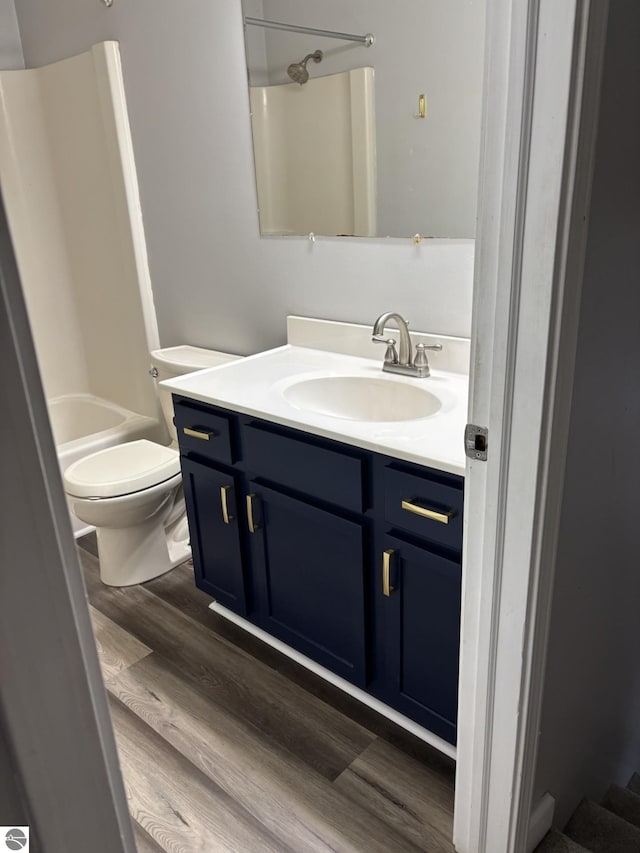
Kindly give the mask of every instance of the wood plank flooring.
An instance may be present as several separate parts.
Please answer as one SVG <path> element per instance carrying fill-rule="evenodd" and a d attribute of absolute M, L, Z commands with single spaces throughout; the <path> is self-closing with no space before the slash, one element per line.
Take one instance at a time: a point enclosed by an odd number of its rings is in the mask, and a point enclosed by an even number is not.
<path fill-rule="evenodd" d="M 454 763 L 417 739 L 207 608 L 211 599 L 195 587 L 191 565 L 185 564 L 151 583 L 124 589 L 109 588 L 100 583 L 94 536 L 81 539 L 79 550 L 139 853 L 215 853 L 338 851 L 348 853 L 452 852 Z"/>

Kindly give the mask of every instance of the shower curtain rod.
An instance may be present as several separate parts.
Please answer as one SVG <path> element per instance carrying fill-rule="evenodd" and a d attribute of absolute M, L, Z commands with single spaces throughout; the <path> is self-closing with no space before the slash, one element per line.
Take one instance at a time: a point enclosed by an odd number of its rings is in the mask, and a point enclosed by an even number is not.
<path fill-rule="evenodd" d="M 301 33 L 363 43 L 366 47 L 370 47 L 375 41 L 375 36 L 370 33 L 363 35 L 358 35 L 319 29 L 312 28 L 256 18 L 246 16 L 245 23 L 249 25 Z"/>

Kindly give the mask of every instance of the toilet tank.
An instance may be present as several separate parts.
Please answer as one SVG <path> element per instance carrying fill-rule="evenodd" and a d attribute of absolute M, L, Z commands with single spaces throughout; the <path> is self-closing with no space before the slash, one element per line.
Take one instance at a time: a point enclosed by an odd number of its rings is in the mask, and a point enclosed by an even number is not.
<path fill-rule="evenodd" d="M 217 366 L 241 358 L 240 356 L 199 347 L 183 345 L 151 351 L 151 366 L 156 370 L 152 373 L 156 378 L 156 382 L 172 378 L 196 371 Z M 177 435 L 173 421 L 174 414 L 171 396 L 171 392 L 158 388 L 161 405 L 172 443 L 177 442 Z"/>

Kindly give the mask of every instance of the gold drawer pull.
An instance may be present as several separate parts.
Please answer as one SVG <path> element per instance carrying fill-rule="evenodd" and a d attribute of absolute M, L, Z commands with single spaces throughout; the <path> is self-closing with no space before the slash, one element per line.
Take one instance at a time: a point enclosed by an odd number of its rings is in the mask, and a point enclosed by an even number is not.
<path fill-rule="evenodd" d="M 251 493 L 246 496 L 246 504 L 249 532 L 254 534 L 261 526 L 255 521 L 254 514 L 254 499 L 258 499 L 256 493 Z"/>
<path fill-rule="evenodd" d="M 191 428 L 187 427 L 183 427 L 183 433 L 188 436 L 199 439 L 208 441 L 215 437 L 215 433 L 211 431 L 206 431 L 198 430 Z"/>
<path fill-rule="evenodd" d="M 401 505 L 402 509 L 410 512 L 425 518 L 445 524 L 448 524 L 455 514 L 453 511 L 448 511 L 444 512 L 426 508 L 418 505 L 409 500 L 402 500 Z"/>
<path fill-rule="evenodd" d="M 223 520 L 226 525 L 229 525 L 234 518 L 234 516 L 229 513 L 227 498 L 228 494 L 232 491 L 232 485 L 221 486 L 220 491 L 222 514 Z"/>
<path fill-rule="evenodd" d="M 395 588 L 390 584 L 390 578 L 391 560 L 395 553 L 395 549 L 388 549 L 383 552 L 383 592 L 384 596 L 389 597 Z"/>

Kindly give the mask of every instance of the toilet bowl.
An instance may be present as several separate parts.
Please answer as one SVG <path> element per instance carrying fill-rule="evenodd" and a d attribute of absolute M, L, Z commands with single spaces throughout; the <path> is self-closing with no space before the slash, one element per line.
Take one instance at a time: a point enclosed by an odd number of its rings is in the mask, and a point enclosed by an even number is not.
<path fill-rule="evenodd" d="M 175 428 L 173 424 L 173 407 L 170 393 L 160 390 L 160 399 L 172 442 L 168 447 L 143 439 L 125 443 L 90 454 L 69 466 L 64 473 L 65 489 L 75 514 L 82 521 L 96 528 L 101 581 L 110 586 L 127 586 L 144 582 L 159 576 L 189 558 L 191 553 Z M 194 347 L 182 346 L 152 352 L 153 376 L 159 379 L 169 378 L 234 360 L 239 357 Z"/>
<path fill-rule="evenodd" d="M 64 474 L 65 487 L 75 513 L 81 520 L 96 527 L 101 577 L 103 583 L 114 586 L 125 586 L 144 582 L 165 572 L 189 557 L 188 532 L 181 540 L 167 537 L 167 527 L 184 513 L 184 500 L 181 494 L 181 479 L 179 455 L 176 450 L 142 439 L 96 452 L 72 464 Z"/>

